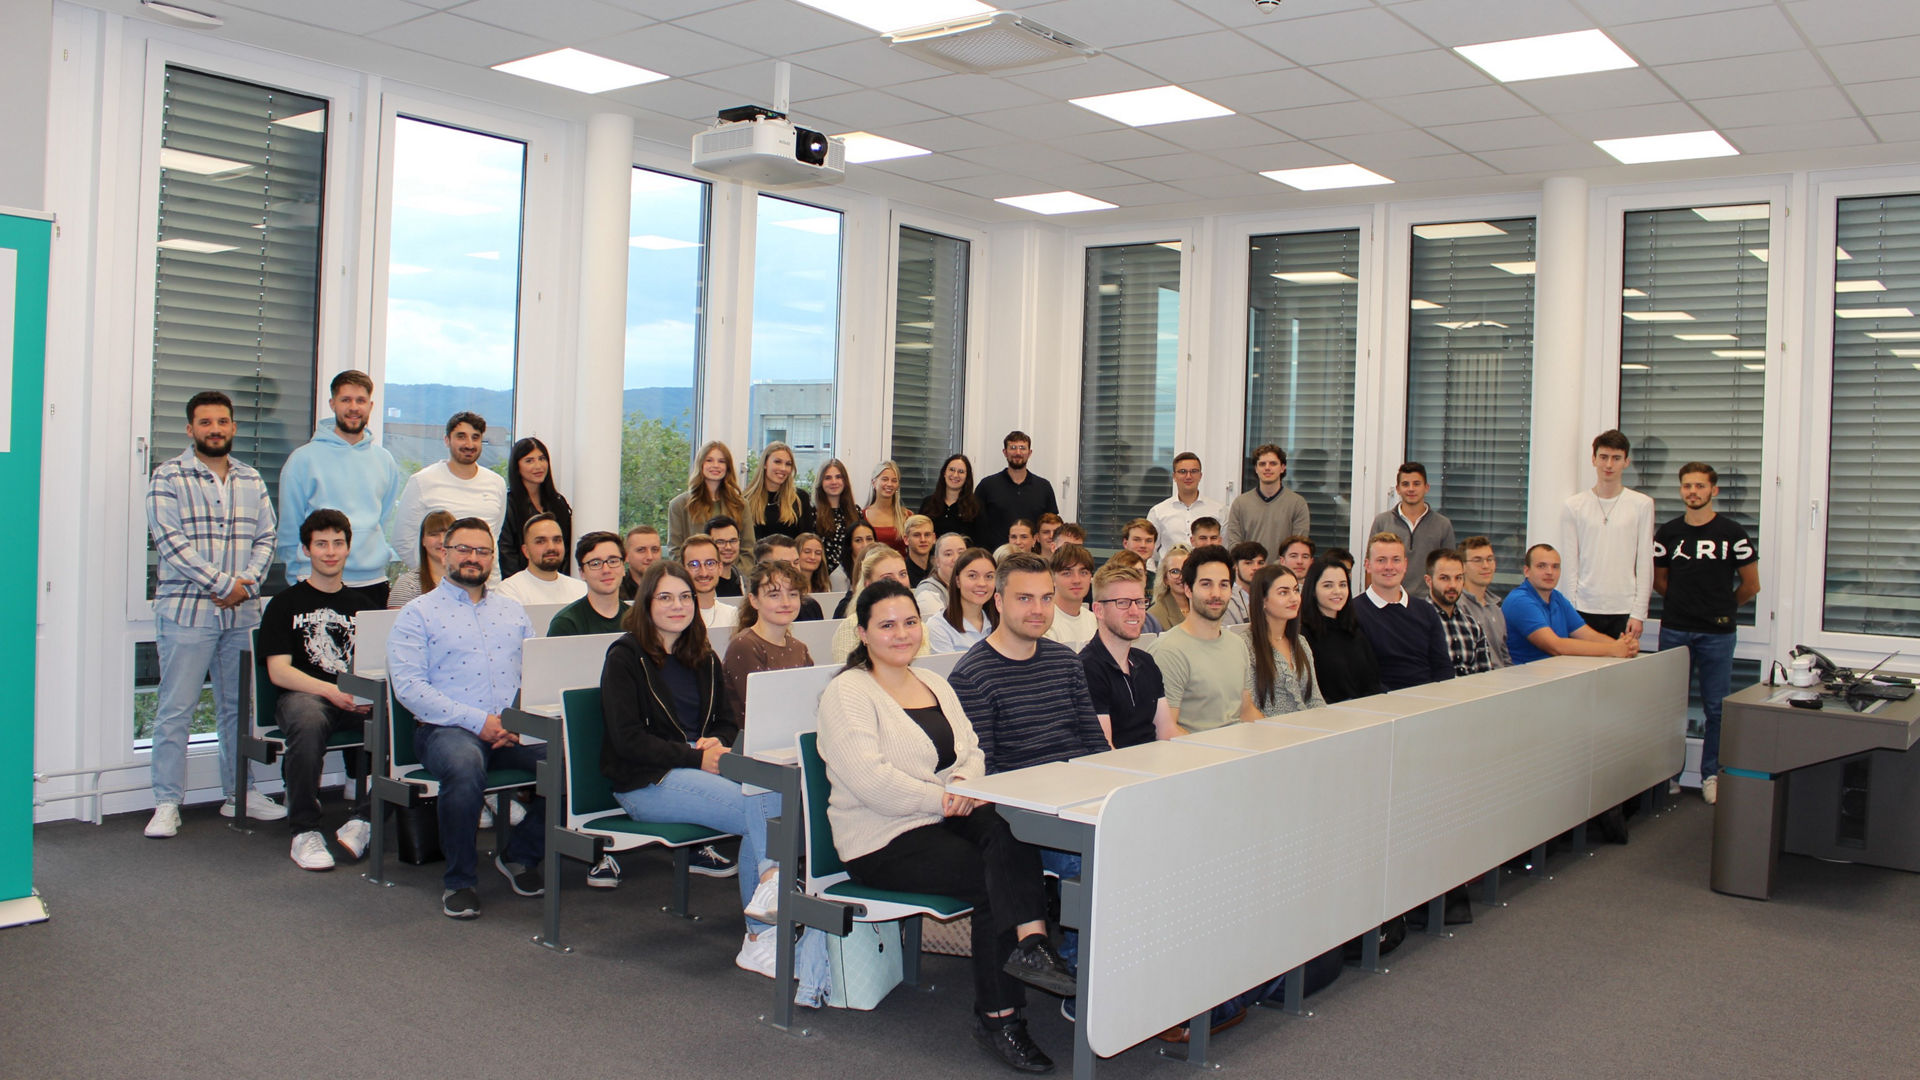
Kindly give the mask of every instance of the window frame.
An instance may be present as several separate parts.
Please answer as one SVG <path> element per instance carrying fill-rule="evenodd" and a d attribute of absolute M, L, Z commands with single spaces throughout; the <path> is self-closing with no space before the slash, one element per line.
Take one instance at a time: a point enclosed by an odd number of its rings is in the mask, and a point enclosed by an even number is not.
<path fill-rule="evenodd" d="M 882 355 L 884 359 L 880 443 L 885 458 L 892 458 L 894 427 L 892 406 L 895 382 L 897 328 L 893 303 L 898 286 L 901 230 L 907 228 L 969 243 L 967 283 L 966 348 L 962 358 L 963 410 L 960 420 L 960 442 L 948 452 L 966 453 L 974 463 L 975 482 L 981 477 L 981 463 L 974 449 L 985 445 L 986 413 L 981 376 L 987 332 L 988 242 L 986 231 L 904 207 L 890 211 L 886 262 L 887 300 Z M 916 508 L 919 498 L 929 493 L 900 493 Z"/>

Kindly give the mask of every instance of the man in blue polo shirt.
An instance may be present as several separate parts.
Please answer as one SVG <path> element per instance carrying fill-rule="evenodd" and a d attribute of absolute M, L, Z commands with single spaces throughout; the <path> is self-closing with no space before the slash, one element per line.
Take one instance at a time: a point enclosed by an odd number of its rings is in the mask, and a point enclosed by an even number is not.
<path fill-rule="evenodd" d="M 1525 583 L 1508 594 L 1501 608 L 1507 624 L 1507 646 L 1515 664 L 1522 664 L 1556 655 L 1631 657 L 1638 653 L 1638 638 L 1628 634 L 1610 638 L 1591 628 L 1565 596 L 1556 591 L 1561 571 L 1560 555 L 1550 544 L 1535 544 L 1526 551 L 1523 572 Z"/>

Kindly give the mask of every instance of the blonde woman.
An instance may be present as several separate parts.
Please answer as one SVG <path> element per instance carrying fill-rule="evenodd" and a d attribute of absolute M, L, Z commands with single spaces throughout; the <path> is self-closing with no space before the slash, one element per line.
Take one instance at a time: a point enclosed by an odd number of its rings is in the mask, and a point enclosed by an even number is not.
<path fill-rule="evenodd" d="M 904 555 L 906 551 L 905 525 L 909 515 L 899 494 L 900 482 L 899 470 L 892 460 L 880 462 L 873 473 L 870 482 L 870 497 L 863 511 L 864 518 L 873 527 L 876 540 Z"/>
<path fill-rule="evenodd" d="M 675 496 L 668 505 L 669 525 L 668 547 L 677 551 L 689 536 L 706 531 L 707 522 L 716 515 L 730 516 L 739 524 L 743 549 L 751 550 L 756 538 L 753 522 L 748 518 L 746 501 L 740 489 L 733 455 L 725 444 L 716 440 L 708 442 L 701 448 L 696 469 L 689 478 L 686 490 Z"/>
<path fill-rule="evenodd" d="M 908 584 L 907 565 L 903 555 L 884 544 L 876 542 L 868 547 L 849 593 L 854 599 L 841 625 L 837 628 L 831 646 L 832 662 L 842 664 L 861 642 L 857 617 L 858 595 L 869 586 L 881 580 L 896 581 L 904 587 Z M 917 655 L 928 655 L 930 651 L 925 628 L 915 618 L 922 639 Z"/>
<path fill-rule="evenodd" d="M 786 443 L 775 441 L 765 447 L 743 494 L 747 504 L 747 517 L 757 535 L 782 534 L 793 537 L 813 526 L 813 508 L 807 494 L 796 483 L 797 468 L 794 454 Z"/>
<path fill-rule="evenodd" d="M 1191 550 L 1186 544 L 1179 544 L 1170 549 L 1161 559 L 1157 588 L 1149 614 L 1164 629 L 1179 625 L 1186 618 L 1190 605 L 1190 592 L 1184 580 L 1183 566 Z"/>

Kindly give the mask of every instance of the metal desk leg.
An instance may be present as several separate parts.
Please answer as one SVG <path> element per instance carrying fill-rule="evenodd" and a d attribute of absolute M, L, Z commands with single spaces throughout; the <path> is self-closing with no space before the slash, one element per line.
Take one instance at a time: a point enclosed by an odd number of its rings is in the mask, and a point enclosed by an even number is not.
<path fill-rule="evenodd" d="M 1528 871 L 1528 876 L 1537 879 L 1551 879 L 1546 870 L 1548 844 L 1544 842 L 1534 848 L 1531 857 L 1532 864 Z"/>
<path fill-rule="evenodd" d="M 1445 912 L 1446 896 L 1443 894 L 1430 900 L 1427 905 L 1427 923 L 1424 933 L 1429 936 L 1445 938 L 1453 936 L 1445 928 Z"/>
<path fill-rule="evenodd" d="M 1312 1011 L 1304 1007 L 1304 995 L 1305 965 L 1301 965 L 1287 972 L 1284 978 L 1283 994 L 1280 1003 L 1276 1004 L 1271 997 L 1263 999 L 1256 1004 L 1281 1011 L 1288 1015 L 1305 1018 L 1313 1016 Z"/>
<path fill-rule="evenodd" d="M 1504 866 L 1496 866 L 1484 874 L 1483 903 L 1491 907 L 1501 907 L 1506 905 L 1499 899 L 1499 888 L 1500 880 L 1504 872 Z"/>
<path fill-rule="evenodd" d="M 1217 1070 L 1221 1067 L 1218 1062 L 1210 1061 L 1207 1056 L 1211 1032 L 1211 1008 L 1188 1021 L 1189 1040 L 1183 1053 L 1177 1054 L 1169 1048 L 1161 1047 L 1158 1054 L 1164 1059 L 1200 1068 Z"/>
<path fill-rule="evenodd" d="M 1361 936 L 1362 949 L 1358 969 L 1370 973 L 1381 975 L 1387 974 L 1389 969 L 1381 965 L 1381 955 L 1380 951 L 1382 938 L 1380 928 L 1376 926 Z"/>

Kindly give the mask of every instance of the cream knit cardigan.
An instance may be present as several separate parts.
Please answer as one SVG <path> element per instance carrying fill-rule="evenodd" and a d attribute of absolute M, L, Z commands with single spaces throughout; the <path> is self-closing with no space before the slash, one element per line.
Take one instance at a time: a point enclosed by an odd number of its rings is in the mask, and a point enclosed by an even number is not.
<path fill-rule="evenodd" d="M 914 673 L 933 693 L 953 729 L 956 761 L 948 770 L 936 772 L 937 752 L 924 731 L 866 670 L 854 669 L 835 676 L 821 696 L 818 709 L 818 746 L 832 787 L 827 813 L 842 860 L 873 853 L 906 831 L 941 822 L 945 785 L 952 780 L 985 776 L 984 758 L 971 725 L 949 683 L 931 671 L 914 669 Z"/>

